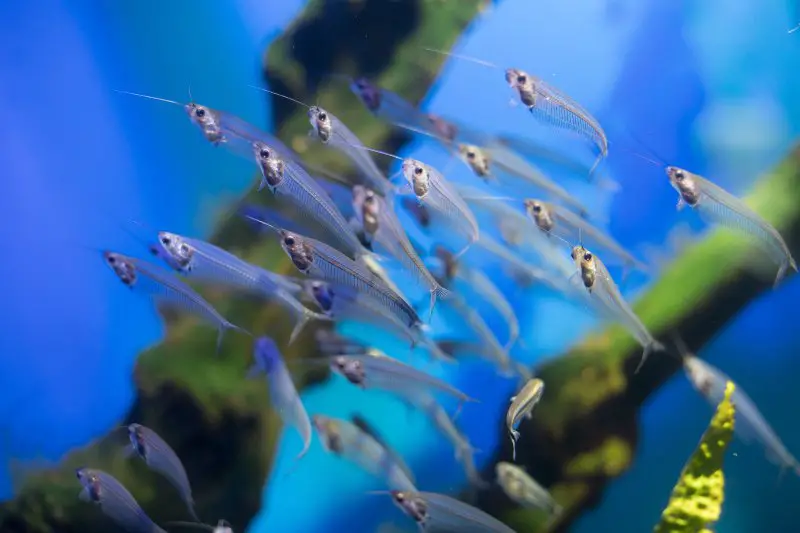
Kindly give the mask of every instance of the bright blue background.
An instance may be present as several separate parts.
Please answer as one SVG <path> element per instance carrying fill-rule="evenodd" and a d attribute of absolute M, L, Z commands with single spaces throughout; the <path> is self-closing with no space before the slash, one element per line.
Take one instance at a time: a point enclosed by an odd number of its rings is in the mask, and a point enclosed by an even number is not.
<path fill-rule="evenodd" d="M 249 185 L 252 171 L 247 163 L 208 146 L 178 108 L 114 93 L 117 88 L 185 101 L 189 84 L 196 100 L 263 124 L 270 118 L 262 98 L 246 85 L 259 83 L 262 48 L 300 9 L 300 1 L 172 2 L 103 3 L 42 1 L 3 4 L 0 109 L 6 125 L 0 133 L 0 162 L 6 189 L 0 197 L 2 261 L 0 312 L 5 319 L 0 342 L 0 441 L 8 457 L 52 460 L 119 423 L 132 399 L 131 372 L 136 353 L 160 338 L 163 328 L 147 303 L 131 297 L 83 245 L 135 250 L 136 243 L 119 230 L 109 212 L 201 237 L 213 224 L 215 209 Z M 580 9 L 561 1 L 505 0 L 471 26 L 457 51 L 504 65 L 517 65 L 548 79 L 596 112 L 609 131 L 612 155 L 606 168 L 623 187 L 617 195 L 593 199 L 595 209 L 609 212 L 609 230 L 625 245 L 637 251 L 666 242 L 670 229 L 688 219 L 674 211 L 676 199 L 661 171 L 624 151 L 642 149 L 625 134 L 632 133 L 663 158 L 712 177 L 735 191 L 745 191 L 753 177 L 777 161 L 800 131 L 800 32 L 786 34 L 800 18 L 792 3 L 710 1 L 690 7 L 663 0 L 585 1 Z M 679 375 L 654 397 L 643 413 L 641 450 L 632 470 L 610 488 L 602 506 L 582 519 L 575 531 L 641 532 L 653 526 L 682 465 L 712 412 Z M 793 451 L 800 451 L 800 439 L 790 395 L 800 370 L 795 353 L 799 343 L 793 312 L 799 285 L 794 279 L 751 306 L 701 354 L 741 383 Z M 363 491 L 381 488 L 376 481 L 324 453 L 317 444 L 292 476 L 284 475 L 298 443 L 292 435 L 280 444 L 278 465 L 265 488 L 266 511 L 250 526 L 252 531 L 369 531 L 386 519 L 404 521 L 385 501 L 379 506 Z M 454 490 L 464 479 L 448 445 L 417 415 L 410 414 L 390 398 L 362 393 L 334 380 L 303 395 L 309 411 L 347 417 L 357 405 L 407 459 L 425 490 Z M 776 470 L 757 449 L 739 446 L 728 461 L 728 500 L 718 532 L 789 531 L 800 483 L 789 476 L 778 486 Z M 424 104 L 429 109 L 487 129 L 529 133 L 531 122 L 523 110 L 506 105 L 510 97 L 499 73 L 464 61 L 450 61 Z M 482 403 L 466 409 L 459 422 L 484 459 L 496 443 L 499 411 L 514 384 L 499 378 L 487 381 L 481 365 L 467 364 L 452 378 L 466 391 L 480 396 Z M 529 361 L 557 353 L 592 321 L 568 322 L 575 308 L 547 298 L 518 307 L 530 352 L 515 354 Z M 407 152 L 436 166 L 445 166 L 444 156 L 427 142 Z"/>

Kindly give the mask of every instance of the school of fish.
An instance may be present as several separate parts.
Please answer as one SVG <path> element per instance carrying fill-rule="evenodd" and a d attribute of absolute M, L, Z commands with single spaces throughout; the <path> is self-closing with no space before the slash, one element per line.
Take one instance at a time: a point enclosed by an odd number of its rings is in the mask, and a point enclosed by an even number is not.
<path fill-rule="evenodd" d="M 293 343 L 313 322 L 320 355 L 307 362 L 320 363 L 358 389 L 385 391 L 424 414 L 450 445 L 474 488 L 488 487 L 474 463 L 476 451 L 458 427 L 457 414 L 478 400 L 405 360 L 408 353 L 389 354 L 329 327 L 346 321 L 393 338 L 433 364 L 452 365 L 471 357 L 485 361 L 500 375 L 517 381 L 505 420 L 512 447 L 511 461 L 496 464 L 496 482 L 516 505 L 539 509 L 556 519 L 562 508 L 548 491 L 515 463 L 518 448 L 537 444 L 520 441 L 519 423 L 534 416 L 546 385 L 514 357 L 523 329 L 505 284 L 487 273 L 491 268 L 504 272 L 513 287 L 540 285 L 626 329 L 642 348 L 641 366 L 649 356 L 667 352 L 623 297 L 611 269 L 649 271 L 647 266 L 594 223 L 592 214 L 564 183 L 557 183 L 535 166 L 525 149 L 526 140 L 485 134 L 454 119 L 429 114 L 366 78 L 346 79 L 354 95 L 375 118 L 437 143 L 455 160 L 466 165 L 476 180 L 452 180 L 447 170 L 365 146 L 347 125 L 329 110 L 292 100 L 306 109 L 312 138 L 350 160 L 354 173 L 338 177 L 307 164 L 284 143 L 238 116 L 191 101 L 184 103 L 136 93 L 125 93 L 178 105 L 210 144 L 250 161 L 261 176 L 255 194 L 273 196 L 281 207 L 289 207 L 290 216 L 256 205 L 242 205 L 237 214 L 280 246 L 297 275 L 277 274 L 204 240 L 142 225 L 149 235 L 141 240 L 152 260 L 146 261 L 116 250 L 103 250 L 101 258 L 127 289 L 175 312 L 193 315 L 217 331 L 216 352 L 222 351 L 225 333 L 252 336 L 253 365 L 247 377 L 266 379 L 271 408 L 303 441 L 296 457 L 301 461 L 316 437 L 328 453 L 358 466 L 382 481 L 382 490 L 420 531 L 513 532 L 507 525 L 468 503 L 418 487 L 412 470 L 367 420 L 359 416 L 346 420 L 307 411 L 277 341 L 233 324 L 196 290 L 195 286 L 239 291 L 278 305 L 295 321 L 286 343 Z M 507 84 L 524 112 L 518 116 L 585 141 L 596 155 L 582 169 L 586 185 L 599 185 L 596 173 L 609 153 L 609 141 L 598 119 L 564 92 L 521 68 L 501 68 L 485 61 L 440 52 L 497 69 L 496 82 Z M 678 194 L 678 210 L 688 206 L 707 220 L 734 229 L 757 242 L 778 268 L 775 283 L 798 267 L 780 233 L 743 202 L 710 180 L 676 166 L 663 165 L 667 180 Z M 176 453 L 155 431 L 136 423 L 127 426 L 128 443 L 121 453 L 139 459 L 173 486 L 186 506 L 186 521 L 164 525 L 204 528 L 215 533 L 233 533 L 224 519 L 214 526 L 204 523 L 196 510 L 189 479 Z M 81 499 L 94 505 L 129 533 L 162 533 L 126 489 L 108 473 L 86 467 L 77 470 Z M 800 475 L 800 466 L 741 388 L 736 387 L 737 432 L 759 442 L 770 459 Z M 679 354 L 691 383 L 714 405 L 721 399 L 728 376 L 684 350 Z M 430 324 L 434 314 L 466 334 L 466 338 L 442 339 Z M 394 180 L 375 161 L 382 155 L 401 162 Z M 501 320 L 502 330 L 490 327 L 490 315 Z"/>

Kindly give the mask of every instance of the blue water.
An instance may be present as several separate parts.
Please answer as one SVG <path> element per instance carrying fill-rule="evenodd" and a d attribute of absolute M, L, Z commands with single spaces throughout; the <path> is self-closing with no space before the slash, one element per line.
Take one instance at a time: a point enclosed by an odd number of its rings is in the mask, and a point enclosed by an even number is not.
<path fill-rule="evenodd" d="M 6 253 L 0 285 L 4 331 L 0 338 L 0 416 L 7 455 L 52 460 L 118 424 L 132 400 L 131 370 L 137 353 L 162 337 L 162 326 L 147 303 L 132 298 L 85 246 L 107 246 L 135 252 L 137 245 L 116 226 L 111 213 L 202 237 L 213 225 L 215 210 L 250 186 L 253 170 L 246 162 L 208 146 L 177 108 L 114 93 L 121 89 L 186 101 L 190 84 L 194 99 L 267 125 L 270 117 L 262 97 L 246 85 L 260 83 L 261 50 L 300 9 L 302 2 L 241 0 L 227 4 L 146 1 L 134 3 L 44 2 L 4 5 L 3 45 L 0 50 L 0 111 L 11 127 L 3 128 L 0 158 L 7 188 L 0 201 L 5 230 L 0 235 Z M 580 10 L 559 1 L 505 0 L 469 28 L 457 45 L 458 52 L 535 72 L 575 97 L 608 124 L 612 155 L 606 169 L 623 187 L 618 194 L 586 199 L 594 210 L 608 213 L 608 229 L 633 251 L 662 244 L 683 215 L 675 211 L 676 198 L 661 171 L 624 150 L 641 151 L 631 133 L 662 158 L 712 177 L 735 190 L 745 191 L 754 176 L 770 167 L 800 133 L 799 33 L 786 35 L 800 16 L 789 1 L 768 6 L 753 0 L 687 6 L 665 1 L 585 1 Z M 580 521 L 575 531 L 639 532 L 652 527 L 685 460 L 712 412 L 678 375 L 650 403 L 643 413 L 641 449 L 632 470 L 611 486 L 602 505 Z M 358 494 L 381 486 L 357 469 L 324 453 L 317 441 L 299 467 L 287 476 L 299 441 L 288 431 L 264 491 L 265 508 L 248 531 L 370 531 L 386 519 L 402 520 L 386 501 Z M 753 304 L 702 353 L 746 388 L 792 451 L 800 450 L 800 435 L 785 401 L 800 370 L 793 356 L 800 342 L 789 309 L 800 283 L 793 280 Z M 308 410 L 346 418 L 356 406 L 405 457 L 425 490 L 454 491 L 464 480 L 448 444 L 420 417 L 389 397 L 361 392 L 336 379 L 303 393 Z M 521 108 L 511 106 L 501 74 L 468 62 L 450 60 L 425 100 L 425 108 L 494 131 L 528 134 L 531 120 Z M 777 471 L 755 448 L 738 447 L 728 461 L 728 498 L 720 533 L 751 532 L 766 514 L 774 518 L 773 532 L 791 521 L 798 481 L 789 477 L 777 486 Z M 500 411 L 515 383 L 498 377 L 487 378 L 486 367 L 476 362 L 442 374 L 483 401 L 466 409 L 458 422 L 485 460 L 497 443 Z M 546 297 L 531 303 L 531 293 L 515 296 L 529 352 L 515 354 L 529 363 L 556 354 L 594 323 L 589 317 L 570 322 L 575 309 Z M 422 140 L 403 153 L 440 167 L 447 164 L 446 155 Z M 626 289 L 633 296 L 644 280 L 634 280 Z"/>

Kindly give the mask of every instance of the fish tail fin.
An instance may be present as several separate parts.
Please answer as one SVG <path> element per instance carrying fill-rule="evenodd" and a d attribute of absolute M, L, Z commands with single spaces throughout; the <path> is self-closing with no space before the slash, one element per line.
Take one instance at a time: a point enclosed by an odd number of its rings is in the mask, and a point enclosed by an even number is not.
<path fill-rule="evenodd" d="M 777 287 L 783 279 L 787 273 L 790 267 L 793 271 L 797 272 L 797 266 L 795 261 L 792 257 L 788 257 L 780 266 L 774 282 L 773 287 Z"/>
<path fill-rule="evenodd" d="M 658 341 L 652 339 L 644 348 L 642 354 L 641 359 L 634 372 L 634 374 L 638 374 L 642 367 L 645 362 L 650 354 L 656 352 L 665 352 L 666 350 L 664 345 Z"/>
<path fill-rule="evenodd" d="M 327 316 L 309 310 L 301 305 L 302 309 L 298 313 L 297 321 L 290 335 L 289 342 L 290 346 L 292 344 L 307 325 L 314 320 L 330 320 Z"/>
<path fill-rule="evenodd" d="M 198 516 L 195 510 L 194 505 L 195 507 L 194 501 L 190 498 L 188 502 L 187 503 L 188 510 L 192 520 L 198 523 L 203 523 Z"/>
<path fill-rule="evenodd" d="M 517 431 L 512 429 L 510 432 L 510 438 L 512 445 L 512 461 L 516 461 L 516 444 L 521 434 Z"/>

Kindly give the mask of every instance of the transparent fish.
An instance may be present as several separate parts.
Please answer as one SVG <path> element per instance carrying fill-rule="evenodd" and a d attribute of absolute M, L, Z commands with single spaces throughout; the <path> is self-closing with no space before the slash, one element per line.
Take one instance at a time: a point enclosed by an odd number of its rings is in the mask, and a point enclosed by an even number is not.
<path fill-rule="evenodd" d="M 290 336 L 290 342 L 294 341 L 310 320 L 329 320 L 325 316 L 313 312 L 302 305 L 295 295 L 302 291 L 302 286 L 294 280 L 266 270 L 245 261 L 225 250 L 204 241 L 162 231 L 158 233 L 158 255 L 168 257 L 167 263 L 190 279 L 204 283 L 233 288 L 260 295 L 279 304 L 295 316 L 297 323 Z"/>
<path fill-rule="evenodd" d="M 373 115 L 389 123 L 404 127 L 409 126 L 415 128 L 422 128 L 427 121 L 426 116 L 415 106 L 396 93 L 380 87 L 363 76 L 350 81 L 350 89 Z"/>
<path fill-rule="evenodd" d="M 534 508 L 543 510 L 552 515 L 560 515 L 563 509 L 553 498 L 551 494 L 537 482 L 522 468 L 511 463 L 501 461 L 496 464 L 495 469 L 497 483 L 511 500 L 526 508 Z"/>
<path fill-rule="evenodd" d="M 393 256 L 400 261 L 407 270 L 416 274 L 416 278 L 426 286 L 430 293 L 430 308 L 429 316 L 433 311 L 437 298 L 449 298 L 449 291 L 441 286 L 429 271 L 409 240 L 403 228 L 394 211 L 393 205 L 370 189 L 358 185 L 353 187 L 353 207 L 357 217 L 365 231 L 369 235 Z"/>
<path fill-rule="evenodd" d="M 481 146 L 487 144 L 492 141 L 492 136 L 469 127 L 462 123 L 446 118 L 442 116 L 428 113 L 426 116 L 427 124 L 423 126 L 423 130 L 433 137 L 438 139 L 446 145 L 444 146 L 449 146 L 454 143 L 471 144 Z"/>
<path fill-rule="evenodd" d="M 422 410 L 429 418 L 441 434 L 450 442 L 454 449 L 456 460 L 461 463 L 469 481 L 474 487 L 483 488 L 489 486 L 482 478 L 475 464 L 474 455 L 478 452 L 470 443 L 466 436 L 458 429 L 453 420 L 441 405 L 432 395 L 420 395 L 408 400 Z"/>
<path fill-rule="evenodd" d="M 189 286 L 170 273 L 152 264 L 114 252 L 104 251 L 103 256 L 105 262 L 123 283 L 133 291 L 149 296 L 160 306 L 183 311 L 196 316 L 215 326 L 218 330 L 217 351 L 219 351 L 224 333 L 228 330 L 235 330 L 250 335 L 247 331 L 231 323 L 217 312 L 212 305 L 205 300 Z"/>
<path fill-rule="evenodd" d="M 547 235 L 555 235 L 565 241 L 570 242 L 577 242 L 582 239 L 594 242 L 596 246 L 606 250 L 621 259 L 627 266 L 644 271 L 648 268 L 628 252 L 616 241 L 608 235 L 590 224 L 583 218 L 560 206 L 545 202 L 539 199 L 525 199 L 524 204 L 526 211 L 537 227 Z"/>
<path fill-rule="evenodd" d="M 776 285 L 782 280 L 789 268 L 797 272 L 797 265 L 785 242 L 777 230 L 751 209 L 742 201 L 707 179 L 677 167 L 669 166 L 665 168 L 670 183 L 680 196 L 677 206 L 679 210 L 688 205 L 700 214 L 705 219 L 744 233 L 754 238 L 780 267 L 775 280 Z"/>
<path fill-rule="evenodd" d="M 557 128 L 573 132 L 585 138 L 595 145 L 599 154 L 590 172 L 590 175 L 600 162 L 608 153 L 608 139 L 603 129 L 597 120 L 584 108 L 574 100 L 548 83 L 519 69 L 507 68 L 505 76 L 510 86 L 517 94 L 521 103 L 527 107 L 532 114 L 543 121 Z"/>
<path fill-rule="evenodd" d="M 325 191 L 299 164 L 282 159 L 278 153 L 266 144 L 256 142 L 253 146 L 254 156 L 262 173 L 262 179 L 259 190 L 266 186 L 280 200 L 286 199 L 299 208 L 298 216 L 307 215 L 328 229 L 337 241 L 337 246 L 354 259 L 367 252 L 364 248 L 350 225 Z"/>
<path fill-rule="evenodd" d="M 186 505 L 193 520 L 200 521 L 195 511 L 191 488 L 187 474 L 179 458 L 172 448 L 154 431 L 139 424 L 131 424 L 127 427 L 130 444 L 128 450 L 130 454 L 135 454 L 145 461 L 148 467 L 166 477 L 170 482 L 180 493 L 182 498 Z"/>
<path fill-rule="evenodd" d="M 279 234 L 282 248 L 288 256 L 297 270 L 305 274 L 354 289 L 358 292 L 362 292 L 378 301 L 387 311 L 394 314 L 410 327 L 415 327 L 422 322 L 413 307 L 399 294 L 393 290 L 383 281 L 365 267 L 349 258 L 337 250 L 317 240 L 274 227 Z M 252 220 L 267 225 L 265 222 L 248 216 Z"/>
<path fill-rule="evenodd" d="M 448 395 L 458 400 L 458 412 L 465 402 L 473 402 L 477 401 L 456 388 L 441 380 L 390 357 L 364 354 L 365 355 L 337 355 L 329 358 L 330 369 L 343 376 L 351 383 L 363 389 L 377 389 L 395 393 L 407 398 L 422 394 L 439 393 Z"/>
<path fill-rule="evenodd" d="M 112 476 L 99 470 L 84 468 L 78 468 L 75 473 L 83 488 L 78 496 L 83 502 L 98 504 L 103 512 L 121 527 L 130 533 L 167 533 L 154 523 L 146 514 L 126 488 Z"/>
<path fill-rule="evenodd" d="M 591 165 L 587 165 L 578 157 L 571 157 L 571 154 L 564 153 L 549 147 L 532 141 L 528 138 L 506 134 L 496 136 L 496 142 L 515 152 L 521 156 L 545 163 L 553 164 L 558 168 L 576 176 L 587 177 L 590 175 Z M 607 188 L 616 189 L 619 185 L 608 178 L 605 178 Z"/>
<path fill-rule="evenodd" d="M 384 479 L 389 488 L 401 490 L 414 490 L 414 479 L 406 464 L 397 462 L 397 455 L 388 451 L 382 444 L 371 435 L 353 423 L 342 419 L 333 418 L 317 414 L 312 417 L 314 426 L 321 437 L 324 446 L 327 451 L 354 463 L 364 470 L 376 476 Z"/>
<path fill-rule="evenodd" d="M 348 319 L 371 324 L 388 332 L 408 339 L 411 344 L 412 348 L 418 345 L 426 346 L 434 358 L 450 361 L 445 354 L 441 353 L 435 343 L 428 339 L 419 324 L 410 326 L 394 314 L 388 313 L 383 305 L 367 293 L 363 293 L 350 286 L 318 280 L 309 280 L 306 284 L 306 292 L 315 303 L 322 311 L 335 320 L 339 321 Z"/>
<path fill-rule="evenodd" d="M 496 264 L 500 265 L 507 274 L 520 284 L 526 286 L 535 283 L 539 283 L 557 290 L 562 288 L 557 278 L 546 271 L 530 264 L 513 251 L 484 232 L 479 241 L 475 244 L 476 252 L 465 257 L 469 263 L 477 266 L 487 260 L 491 260 Z M 480 254 L 486 258 L 478 258 L 478 252 L 484 252 Z"/>
<path fill-rule="evenodd" d="M 543 172 L 502 144 L 495 143 L 482 148 L 472 145 L 459 145 L 459 154 L 462 160 L 472 169 L 475 174 L 489 184 L 496 183 L 511 191 L 518 191 L 527 185 L 537 188 L 555 199 L 576 210 L 584 217 L 587 213 L 587 209 L 582 203 L 565 189 L 545 176 Z M 512 181 L 510 175 L 521 179 Z"/>
<path fill-rule="evenodd" d="M 491 280 L 488 276 L 478 269 L 472 268 L 462 263 L 458 263 L 450 252 L 441 247 L 437 247 L 434 254 L 442 260 L 445 267 L 446 277 L 453 281 L 460 281 L 469 287 L 499 313 L 506 323 L 508 330 L 508 340 L 504 346 L 506 352 L 518 341 L 520 329 L 519 322 L 513 307 L 502 292 Z"/>
<path fill-rule="evenodd" d="M 255 377 L 262 374 L 266 375 L 271 405 L 279 415 L 285 424 L 296 429 L 303 441 L 303 447 L 296 458 L 300 459 L 306 454 L 310 447 L 312 436 L 311 422 L 289 372 L 277 346 L 273 340 L 265 336 L 255 339 L 253 352 L 255 362 L 249 373 L 249 377 Z"/>
<path fill-rule="evenodd" d="M 598 309 L 604 310 L 623 325 L 642 346 L 644 350 L 641 361 L 637 367 L 636 372 L 641 368 L 650 353 L 664 351 L 664 346 L 653 337 L 622 296 L 616 284 L 611 277 L 602 261 L 595 255 L 579 244 L 572 249 L 571 256 L 579 271 L 578 273 L 584 286 L 599 305 Z"/>
<path fill-rule="evenodd" d="M 478 240 L 480 235 L 478 224 L 473 213 L 458 193 L 440 173 L 431 167 L 419 161 L 412 159 L 404 159 L 402 165 L 402 171 L 411 189 L 420 203 L 442 215 L 454 229 L 458 231 L 467 238 L 468 243 L 458 255 L 462 253 Z"/>
<path fill-rule="evenodd" d="M 789 452 L 773 429 L 764 418 L 756 405 L 737 383 L 731 399 L 736 408 L 734 431 L 743 441 L 748 443 L 755 440 L 764 449 L 769 460 L 779 465 L 782 469 L 790 469 L 800 476 L 800 464 L 794 456 Z M 715 407 L 723 400 L 727 382 L 732 380 L 719 369 L 687 352 L 681 343 L 684 370 L 689 380 L 695 388 L 711 404 Z"/>
<path fill-rule="evenodd" d="M 540 400 L 544 392 L 545 386 L 542 380 L 536 378 L 528 380 L 516 395 L 511 397 L 511 403 L 506 415 L 506 426 L 510 436 L 512 444 L 512 460 L 516 459 L 516 444 L 521 434 L 517 430 L 520 423 L 523 418 L 532 419 L 532 411 Z"/>
<path fill-rule="evenodd" d="M 477 508 L 445 495 L 437 493 L 392 490 L 390 493 L 393 501 L 406 515 L 415 520 L 421 532 L 497 533 L 514 533 L 513 530 L 492 516 Z"/>

